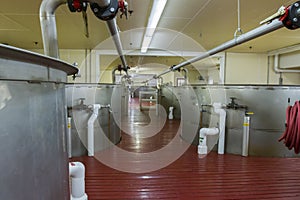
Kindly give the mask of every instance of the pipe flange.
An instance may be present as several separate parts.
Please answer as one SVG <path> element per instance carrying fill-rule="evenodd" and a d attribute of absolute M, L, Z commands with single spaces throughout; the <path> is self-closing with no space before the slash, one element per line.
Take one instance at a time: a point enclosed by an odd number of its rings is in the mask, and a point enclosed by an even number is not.
<path fill-rule="evenodd" d="M 112 20 L 117 14 L 119 6 L 118 4 L 118 0 L 111 0 L 111 2 L 109 6 L 104 8 L 99 6 L 97 3 L 94 3 L 90 4 L 90 6 L 94 14 L 100 19 L 104 21 Z"/>
<path fill-rule="evenodd" d="M 288 7 L 286 13 L 281 19 L 285 27 L 292 30 L 296 29 L 300 27 L 300 1 L 295 2 L 295 3 Z"/>

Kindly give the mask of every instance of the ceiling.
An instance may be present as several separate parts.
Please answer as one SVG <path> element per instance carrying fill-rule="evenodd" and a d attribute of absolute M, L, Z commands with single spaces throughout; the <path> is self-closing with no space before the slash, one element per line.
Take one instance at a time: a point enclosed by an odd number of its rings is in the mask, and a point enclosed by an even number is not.
<path fill-rule="evenodd" d="M 237 0 L 168 0 L 167 5 L 158 26 L 159 27 L 154 36 L 150 49 L 172 50 L 179 51 L 199 51 L 199 49 L 208 50 L 232 39 L 237 28 Z M 12 0 L 1 2 L 0 13 L 0 42 L 27 49 L 35 49 L 42 48 L 42 41 L 39 20 L 39 8 L 41 0 Z M 74 49 L 115 48 L 110 45 L 105 45 L 105 40 L 110 37 L 105 22 L 97 19 L 93 14 L 89 7 L 88 9 L 89 31 L 91 37 L 87 38 L 84 35 L 84 25 L 81 13 L 71 13 L 67 6 L 63 5 L 58 8 L 56 12 L 59 47 L 62 49 Z M 121 33 L 121 37 L 124 49 L 131 50 L 139 50 L 141 45 L 144 28 L 147 24 L 147 19 L 151 10 L 152 0 L 127 0 L 129 5 L 129 9 L 134 11 L 127 21 L 123 16 L 122 20 L 118 15 L 117 22 Z M 244 33 L 259 26 L 259 22 L 277 11 L 280 6 L 292 4 L 296 0 L 241 0 L 241 27 Z M 279 30 L 229 50 L 227 51 L 236 52 L 265 52 L 293 45 L 300 43 L 300 30 L 291 31 L 283 28 Z"/>

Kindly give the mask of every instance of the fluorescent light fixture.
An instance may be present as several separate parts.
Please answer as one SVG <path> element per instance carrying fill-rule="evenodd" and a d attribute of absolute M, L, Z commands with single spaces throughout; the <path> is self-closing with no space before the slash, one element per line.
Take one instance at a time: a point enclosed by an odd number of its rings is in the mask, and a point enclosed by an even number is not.
<path fill-rule="evenodd" d="M 142 53 L 146 53 L 149 47 L 151 42 L 156 28 L 158 24 L 162 14 L 167 2 L 167 0 L 154 0 L 153 3 L 152 9 L 148 20 L 148 24 L 145 32 L 142 45 L 141 50 Z"/>

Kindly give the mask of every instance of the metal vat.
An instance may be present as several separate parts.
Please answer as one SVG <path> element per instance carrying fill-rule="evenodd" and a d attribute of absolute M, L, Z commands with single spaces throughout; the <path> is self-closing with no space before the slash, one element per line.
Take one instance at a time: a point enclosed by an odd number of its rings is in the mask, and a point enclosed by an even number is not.
<path fill-rule="evenodd" d="M 6 199 L 21 200 L 25 199 L 38 200 L 69 199 L 68 168 L 68 161 L 66 147 L 66 116 L 65 93 L 64 83 L 67 81 L 67 75 L 78 73 L 77 70 L 71 66 L 63 62 L 37 54 L 4 45 L 0 45 L 0 152 L 1 150 L 0 161 L 0 199 Z"/>

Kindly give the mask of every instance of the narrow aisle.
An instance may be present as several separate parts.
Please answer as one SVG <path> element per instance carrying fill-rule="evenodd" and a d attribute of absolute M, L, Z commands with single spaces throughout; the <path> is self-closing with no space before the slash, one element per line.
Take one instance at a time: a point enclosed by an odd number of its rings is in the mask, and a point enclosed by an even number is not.
<path fill-rule="evenodd" d="M 155 114 L 155 107 L 154 103 L 143 102 L 143 106 L 149 106 L 153 107 L 149 110 L 141 110 L 140 107 L 138 98 L 132 98 L 129 104 L 128 109 L 128 115 L 122 119 L 122 140 L 117 146 L 127 151 L 139 153 L 146 153 L 155 151 L 162 148 L 168 144 L 176 135 L 180 125 L 180 120 L 170 120 L 166 119 L 166 115 L 162 115 L 161 113 L 158 115 Z"/>

